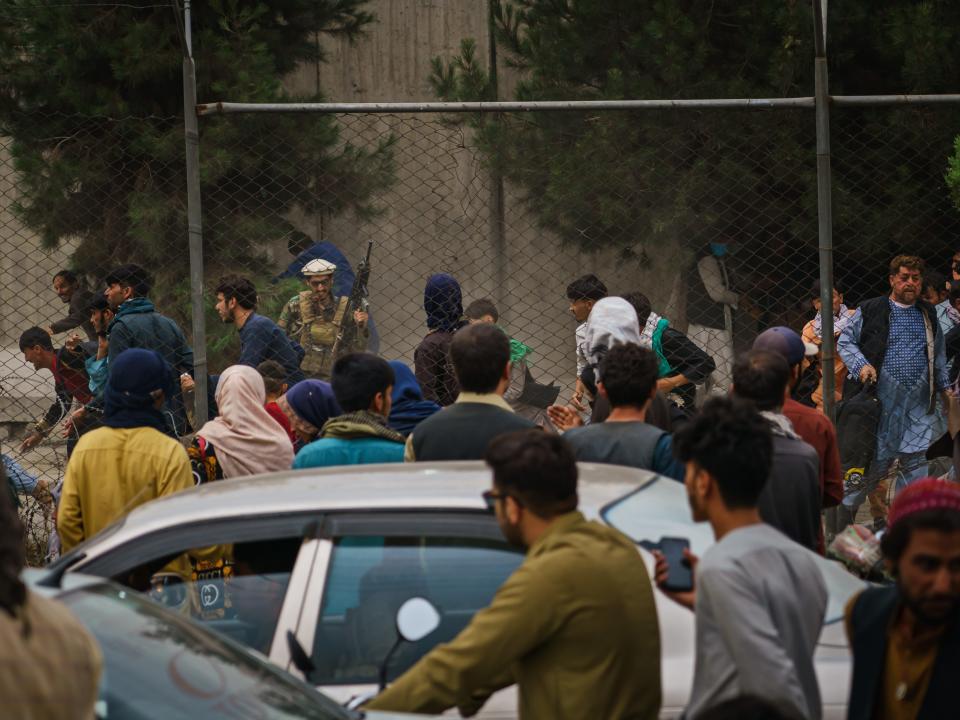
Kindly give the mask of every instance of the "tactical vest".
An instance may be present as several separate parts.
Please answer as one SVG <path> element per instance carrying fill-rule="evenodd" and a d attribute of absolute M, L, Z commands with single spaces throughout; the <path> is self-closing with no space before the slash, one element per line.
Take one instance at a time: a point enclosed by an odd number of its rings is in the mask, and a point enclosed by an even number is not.
<path fill-rule="evenodd" d="M 321 313 L 316 313 L 313 298 L 313 292 L 308 290 L 299 293 L 299 305 L 301 324 L 299 341 L 305 352 L 301 367 L 306 376 L 322 379 L 329 379 L 334 359 L 334 348 L 349 300 L 345 296 L 334 300 L 336 309 L 331 320 L 326 320 Z"/>

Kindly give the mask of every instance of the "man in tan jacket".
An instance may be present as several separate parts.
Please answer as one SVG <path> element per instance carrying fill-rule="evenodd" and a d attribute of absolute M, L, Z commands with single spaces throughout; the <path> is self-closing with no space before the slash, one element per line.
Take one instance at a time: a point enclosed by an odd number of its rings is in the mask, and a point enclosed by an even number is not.
<path fill-rule="evenodd" d="M 33 720 L 58 720 L 62 718 L 93 719 L 102 665 L 101 653 L 97 644 L 81 623 L 61 603 L 38 596 L 27 589 L 19 577 L 24 565 L 23 532 L 10 493 L 3 489 L 0 493 L 0 692 L 2 716 L 6 718 L 29 718 Z M 5 472 L 0 464 L 0 483 L 7 484 Z"/>
<path fill-rule="evenodd" d="M 502 435 L 492 441 L 486 459 L 493 469 L 493 489 L 483 495 L 508 541 L 527 548 L 527 559 L 501 587 L 489 607 L 477 613 L 469 625 L 452 642 L 437 647 L 365 707 L 374 709 L 436 714 L 456 705 L 466 717 L 476 712 L 493 692 L 516 683 L 519 690 L 519 717 L 581 719 L 656 718 L 661 702 L 660 655 L 658 624 L 649 575 L 636 547 L 620 533 L 599 523 L 586 521 L 577 510 L 577 470 L 573 453 L 562 438 L 534 429 Z"/>

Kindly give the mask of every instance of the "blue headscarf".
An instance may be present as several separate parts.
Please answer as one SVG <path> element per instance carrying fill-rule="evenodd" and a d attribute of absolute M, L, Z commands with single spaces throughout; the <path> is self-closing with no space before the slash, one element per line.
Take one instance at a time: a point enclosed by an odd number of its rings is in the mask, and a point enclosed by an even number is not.
<path fill-rule="evenodd" d="M 427 281 L 424 293 L 424 308 L 426 312 L 428 328 L 442 332 L 453 332 L 460 326 L 463 313 L 461 288 L 458 283 L 451 275 L 442 273 L 432 275 Z"/>
<path fill-rule="evenodd" d="M 328 382 L 316 380 L 303 380 L 292 386 L 285 394 L 286 400 L 292 410 L 301 418 L 315 427 L 319 430 L 329 418 L 341 415 L 342 411 L 337 402 L 331 386 Z"/>
<path fill-rule="evenodd" d="M 391 399 L 391 408 L 388 420 L 388 426 L 405 436 L 409 435 L 420 422 L 441 409 L 437 403 L 423 399 L 420 387 L 413 373 L 407 365 L 399 361 L 389 361 L 389 365 L 393 368 L 395 379 Z"/>
<path fill-rule="evenodd" d="M 121 352 L 109 365 L 109 377 L 104 392 L 104 425 L 115 428 L 151 427 L 168 434 L 170 430 L 164 414 L 156 407 L 153 393 L 160 390 L 168 400 L 173 392 L 173 369 L 158 352 L 139 348 L 130 348 Z"/>

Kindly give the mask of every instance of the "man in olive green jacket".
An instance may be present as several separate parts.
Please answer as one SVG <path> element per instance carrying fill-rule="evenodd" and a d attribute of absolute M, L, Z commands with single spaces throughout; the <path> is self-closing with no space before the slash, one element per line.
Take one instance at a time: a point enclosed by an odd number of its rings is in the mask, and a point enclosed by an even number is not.
<path fill-rule="evenodd" d="M 500 436 L 492 441 L 486 459 L 493 469 L 493 490 L 484 494 L 507 540 L 527 548 L 527 558 L 496 594 L 490 606 L 477 613 L 469 625 L 450 643 L 436 647 L 365 708 L 436 714 L 456 705 L 466 717 L 475 713 L 492 693 L 515 682 L 519 687 L 520 718 L 611 719 L 656 719 L 661 701 L 659 630 L 651 584 L 645 565 L 633 544 L 617 531 L 595 522 L 588 522 L 577 510 L 577 469 L 572 451 L 562 438 L 537 430 L 524 430 Z"/>

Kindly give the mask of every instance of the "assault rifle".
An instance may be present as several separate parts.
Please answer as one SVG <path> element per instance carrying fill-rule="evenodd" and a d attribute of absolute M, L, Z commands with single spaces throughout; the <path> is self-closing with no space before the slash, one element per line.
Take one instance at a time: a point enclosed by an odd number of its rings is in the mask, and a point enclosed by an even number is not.
<path fill-rule="evenodd" d="M 367 312 L 369 305 L 368 283 L 370 274 L 370 259 L 374 241 L 370 239 L 368 243 L 365 257 L 361 260 L 356 269 L 355 279 L 344 311 L 332 353 L 335 360 L 343 352 L 342 348 L 351 348 L 355 341 L 358 328 L 353 316 L 355 311 Z"/>

